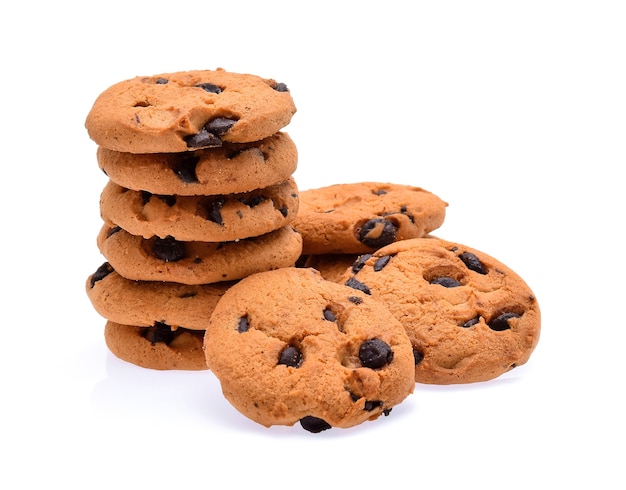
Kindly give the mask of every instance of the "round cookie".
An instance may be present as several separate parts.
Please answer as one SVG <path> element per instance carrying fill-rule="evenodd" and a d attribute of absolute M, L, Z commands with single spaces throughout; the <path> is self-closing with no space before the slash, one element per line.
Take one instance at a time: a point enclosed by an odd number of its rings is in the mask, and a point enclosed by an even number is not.
<path fill-rule="evenodd" d="M 261 140 L 272 135 L 288 125 L 296 109 L 286 84 L 254 75 L 234 73 L 219 68 L 215 70 L 198 70 L 137 77 L 117 83 L 108 88 L 97 97 L 86 119 L 85 126 L 91 139 L 101 146 L 120 152 L 141 153 L 182 152 L 199 148 L 218 147 L 224 142 L 242 143 Z"/>
<path fill-rule="evenodd" d="M 128 279 L 134 280 L 174 282 L 192 285 L 236 280 L 256 272 L 283 267 L 291 266 L 296 263 L 301 253 L 302 241 L 301 236 L 289 225 L 261 236 L 227 242 L 178 241 L 170 237 L 145 239 L 139 236 L 133 235 L 110 223 L 105 223 L 96 240 L 101 253 L 118 273 Z"/>
<path fill-rule="evenodd" d="M 249 418 L 265 426 L 301 424 L 307 431 L 316 432 L 333 427 L 347 428 L 389 413 L 392 408 L 404 400 L 414 389 L 414 361 L 410 342 L 402 326 L 383 305 L 361 293 L 343 285 L 324 280 L 315 269 L 294 267 L 258 273 L 244 278 L 225 293 L 212 314 L 206 333 L 204 347 L 208 366 L 220 381 L 223 393 L 235 408 Z"/>
<path fill-rule="evenodd" d="M 415 380 L 420 383 L 435 384 L 457 384 L 487 381 L 527 362 L 538 341 L 540 333 L 540 311 L 536 297 L 522 278 L 508 267 L 487 254 L 463 245 L 431 237 L 397 242 L 360 257 L 346 276 L 345 284 L 363 292 L 384 303 L 405 327 L 415 352 Z"/>
<path fill-rule="evenodd" d="M 126 279 L 114 270 L 109 263 L 105 262 L 87 279 L 85 287 L 89 298 L 95 310 L 106 319 L 121 324 L 146 327 L 161 324 L 193 330 L 205 330 L 212 312 L 222 295 L 235 282 L 218 282 L 213 284 L 187 285 L 178 283 L 157 281 L 137 281 Z"/>
<path fill-rule="evenodd" d="M 179 328 L 173 329 L 163 323 L 148 327 L 130 326 L 107 321 L 104 334 L 107 347 L 118 358 L 144 368 L 159 370 L 208 370 L 206 363 L 203 348 L 204 331 Z"/>
<path fill-rule="evenodd" d="M 100 146 L 97 150 L 97 161 L 99 166 L 110 179 L 125 188 L 157 194 L 190 195 L 209 195 L 239 193 L 269 186 L 287 179 L 294 173 L 297 167 L 298 157 L 296 145 L 287 133 L 279 132 L 264 140 L 245 144 L 224 143 L 222 147 L 178 153 L 136 154 L 111 150 Z"/>
<path fill-rule="evenodd" d="M 183 241 L 205 241 L 210 242 L 231 241 L 265 234 L 289 224 L 295 219 L 298 208 L 298 190 L 293 177 L 283 182 L 261 189 L 239 194 L 204 196 L 189 196 L 155 195 L 145 191 L 134 191 L 121 187 L 110 180 L 103 190 L 100 201 L 100 211 L 104 221 L 114 223 L 132 234 L 149 238 L 156 236 L 163 238 L 170 236 Z"/>
<path fill-rule="evenodd" d="M 406 185 L 372 182 L 363 182 L 348 184 L 338 184 L 325 187 L 300 191 L 300 208 L 294 226 L 303 237 L 303 254 L 309 255 L 324 254 L 356 254 L 367 253 L 399 240 L 421 237 L 442 225 L 447 204 L 435 195 L 421 188 Z"/>

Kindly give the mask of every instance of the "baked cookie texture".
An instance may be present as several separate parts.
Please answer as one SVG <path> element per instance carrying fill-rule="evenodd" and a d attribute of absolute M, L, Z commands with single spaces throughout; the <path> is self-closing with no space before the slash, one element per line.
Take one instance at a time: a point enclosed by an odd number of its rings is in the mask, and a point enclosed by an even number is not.
<path fill-rule="evenodd" d="M 541 324 L 540 310 L 537 299 L 529 287 L 520 276 L 504 264 L 487 254 L 464 245 L 436 238 L 422 238 L 397 242 L 359 257 L 341 282 L 384 303 L 405 328 L 415 351 L 415 380 L 420 383 L 445 385 L 479 382 L 493 379 L 527 362 L 539 340 Z"/>
<path fill-rule="evenodd" d="M 98 145 L 120 152 L 143 153 L 182 152 L 201 148 L 220 147 L 224 142 L 239 143 L 258 141 L 273 135 L 287 125 L 297 110 L 286 84 L 254 75 L 234 73 L 219 68 L 215 70 L 199 70 L 137 77 L 114 84 L 98 96 L 86 119 L 85 125 L 89 135 Z"/>
<path fill-rule="evenodd" d="M 182 196 L 227 194 L 247 192 L 272 185 L 287 180 L 297 169 L 298 155 L 296 145 L 287 133 L 280 132 L 263 140 L 244 144 L 224 143 L 222 147 L 175 153 L 148 153 L 138 154 L 116 151 L 100 146 L 97 150 L 97 162 L 102 171 L 114 182 L 125 188 L 157 194 L 170 194 Z"/>
<path fill-rule="evenodd" d="M 293 266 L 302 252 L 302 237 L 291 227 L 299 209 L 299 191 L 293 175 L 297 167 L 298 149 L 284 129 L 297 110 L 286 84 L 254 75 L 228 72 L 220 68 L 137 77 L 114 84 L 98 96 L 84 121 L 89 136 L 97 145 L 97 164 L 109 179 L 100 196 L 100 214 L 103 224 L 96 243 L 105 261 L 86 281 L 86 292 L 95 310 L 106 319 L 105 338 L 110 351 L 119 358 L 139 366 L 156 369 L 207 369 L 201 346 L 210 315 L 224 292 L 242 277 L 258 272 Z"/>
<path fill-rule="evenodd" d="M 170 236 L 178 240 L 189 241 L 225 242 L 263 235 L 292 223 L 296 216 L 299 204 L 297 187 L 294 179 L 291 177 L 283 182 L 274 185 L 244 193 L 220 195 L 194 196 L 157 195 L 144 191 L 133 191 L 120 186 L 110 181 L 105 187 L 101 196 L 100 205 L 101 215 L 104 221 L 116 224 L 131 234 L 148 238 L 155 236 L 162 238 Z"/>
<path fill-rule="evenodd" d="M 301 424 L 305 429 L 314 432 L 334 427 L 347 428 L 386 414 L 414 391 L 414 360 L 410 341 L 400 322 L 394 318 L 386 308 L 364 293 L 326 280 L 312 268 L 283 268 L 278 270 L 261 272 L 244 278 L 226 292 L 214 310 L 207 328 L 204 343 L 207 365 L 218 378 L 224 395 L 240 413 L 265 426 Z"/>
<path fill-rule="evenodd" d="M 421 188 L 407 185 L 377 182 L 361 182 L 357 183 L 341 184 L 300 191 L 300 208 L 294 226 L 303 238 L 303 255 L 328 254 L 358 254 L 371 252 L 396 241 L 421 237 L 440 227 L 444 222 L 447 203 L 434 194 Z"/>

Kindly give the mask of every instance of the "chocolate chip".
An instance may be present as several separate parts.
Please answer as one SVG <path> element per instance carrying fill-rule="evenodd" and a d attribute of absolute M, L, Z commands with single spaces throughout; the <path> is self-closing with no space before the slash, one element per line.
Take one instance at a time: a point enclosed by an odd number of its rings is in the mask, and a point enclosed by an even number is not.
<path fill-rule="evenodd" d="M 104 262 L 95 272 L 92 276 L 90 282 L 90 287 L 93 288 L 95 283 L 103 279 L 115 270 L 113 268 L 108 262 Z"/>
<path fill-rule="evenodd" d="M 392 257 L 388 255 L 380 257 L 376 260 L 373 266 L 373 271 L 377 272 L 381 271 L 389 262 L 391 258 Z"/>
<path fill-rule="evenodd" d="M 385 219 L 379 218 L 374 218 L 364 223 L 358 232 L 358 240 L 366 246 L 377 249 L 395 241 L 398 231 L 395 225 L 391 222 Z"/>
<path fill-rule="evenodd" d="M 200 158 L 195 156 L 182 159 L 173 169 L 176 174 L 183 182 L 188 183 L 197 183 L 198 179 L 196 173 L 196 168 Z"/>
<path fill-rule="evenodd" d="M 363 303 L 363 299 L 357 296 L 351 296 L 347 298 L 349 299 L 348 300 L 354 304 L 358 305 L 362 303 Z"/>
<path fill-rule="evenodd" d="M 329 321 L 334 322 L 337 320 L 336 316 L 334 313 L 330 308 L 326 308 L 323 312 L 323 315 L 324 319 Z"/>
<path fill-rule="evenodd" d="M 390 346 L 385 342 L 377 338 L 376 338 L 365 341 L 359 349 L 359 358 L 363 366 L 369 368 L 376 369 L 380 368 L 389 363 L 393 360 L 393 352 Z"/>
<path fill-rule="evenodd" d="M 170 207 L 174 206 L 176 203 L 176 196 L 172 195 L 157 195 L 156 197 L 160 199 Z M 150 201 L 153 196 L 153 194 L 147 191 L 140 191 L 143 204 L 144 206 Z"/>
<path fill-rule="evenodd" d="M 413 348 L 413 352 L 415 363 L 416 366 L 421 363 L 424 358 L 424 354 L 422 352 L 415 348 Z"/>
<path fill-rule="evenodd" d="M 371 295 L 371 291 L 368 286 L 367 286 L 363 283 L 359 281 L 356 278 L 352 277 L 345 282 L 345 285 L 357 290 L 359 290 L 365 293 L 366 294 Z"/>
<path fill-rule="evenodd" d="M 177 240 L 170 236 L 163 238 L 155 238 L 152 247 L 152 251 L 157 258 L 166 262 L 175 262 L 185 258 L 186 256 L 186 248 L 185 243 Z"/>
<path fill-rule="evenodd" d="M 160 342 L 164 343 L 168 345 L 173 341 L 176 336 L 176 332 L 172 330 L 170 326 L 166 324 L 161 322 L 157 322 L 151 327 L 145 328 L 142 332 L 142 336 L 152 343 L 154 345 Z"/>
<path fill-rule="evenodd" d="M 383 189 L 379 189 L 372 192 L 374 193 L 374 194 L 379 196 L 387 194 L 387 191 Z"/>
<path fill-rule="evenodd" d="M 251 208 L 253 208 L 258 205 L 265 201 L 267 199 L 265 196 L 261 195 L 250 195 L 248 196 L 240 197 L 238 200 L 243 204 Z"/>
<path fill-rule="evenodd" d="M 222 146 L 222 142 L 220 138 L 203 127 L 197 134 L 188 136 L 184 138 L 189 148 L 213 148 Z"/>
<path fill-rule="evenodd" d="M 430 284 L 442 285 L 441 286 L 448 288 L 458 287 L 461 286 L 461 283 L 455 279 L 450 277 L 444 276 L 440 277 L 438 277 L 431 280 Z"/>
<path fill-rule="evenodd" d="M 249 324 L 249 320 L 247 316 L 243 316 L 242 318 L 241 316 L 238 322 L 238 326 L 237 329 L 239 333 L 243 333 L 248 331 L 250 326 Z"/>
<path fill-rule="evenodd" d="M 381 406 L 382 406 L 382 401 L 366 401 L 364 405 L 364 410 L 368 411 L 372 411 L 377 408 Z"/>
<path fill-rule="evenodd" d="M 313 433 L 318 433 L 332 428 L 332 426 L 325 421 L 323 419 L 311 416 L 305 416 L 299 421 L 303 429 Z"/>
<path fill-rule="evenodd" d="M 218 117 L 208 122 L 204 127 L 207 131 L 217 136 L 222 136 L 226 134 L 232 127 L 237 121 L 236 119 L 227 118 L 223 117 Z"/>
<path fill-rule="evenodd" d="M 279 211 L 283 217 L 287 217 L 288 215 L 288 207 L 285 205 L 284 205 L 279 208 Z"/>
<path fill-rule="evenodd" d="M 122 230 L 123 229 L 119 226 L 113 226 L 108 230 L 107 237 L 108 238 Z"/>
<path fill-rule="evenodd" d="M 166 84 L 170 81 L 169 80 L 165 78 L 160 77 L 156 79 L 155 83 L 158 84 Z"/>
<path fill-rule="evenodd" d="M 218 94 L 222 92 L 221 88 L 214 84 L 210 83 L 206 82 L 208 83 L 200 83 L 196 85 L 195 86 L 195 87 L 200 88 L 209 93 L 211 93 Z"/>
<path fill-rule="evenodd" d="M 197 296 L 198 293 L 195 291 L 188 291 L 190 292 L 186 292 L 179 295 L 178 297 L 182 299 L 191 298 Z"/>
<path fill-rule="evenodd" d="M 354 274 L 358 273 L 364 266 L 367 261 L 372 255 L 373 254 L 363 254 L 358 257 L 353 264 L 352 263 L 351 269 Z"/>
<path fill-rule="evenodd" d="M 462 262 L 471 270 L 484 275 L 488 273 L 487 269 L 478 258 L 473 253 L 467 252 L 462 252 L 459 256 Z"/>
<path fill-rule="evenodd" d="M 272 87 L 275 90 L 279 92 L 289 92 L 289 90 L 286 84 L 281 82 L 279 83 L 278 83 Z"/>
<path fill-rule="evenodd" d="M 468 328 L 479 323 L 480 319 L 480 316 L 477 316 L 467 321 L 460 325 L 463 328 Z"/>
<path fill-rule="evenodd" d="M 204 214 L 206 219 L 215 223 L 219 225 L 223 225 L 221 210 L 226 200 L 224 197 L 219 197 L 204 203 L 204 208 L 205 212 Z"/>
<path fill-rule="evenodd" d="M 303 357 L 301 351 L 295 346 L 290 345 L 283 349 L 279 356 L 278 364 L 297 368 L 301 365 Z"/>
<path fill-rule="evenodd" d="M 521 316 L 518 314 L 509 312 L 507 313 L 503 313 L 498 316 L 492 320 L 488 324 L 489 328 L 495 331 L 503 331 L 511 328 L 508 322 L 509 319 L 514 318 L 518 318 Z"/>

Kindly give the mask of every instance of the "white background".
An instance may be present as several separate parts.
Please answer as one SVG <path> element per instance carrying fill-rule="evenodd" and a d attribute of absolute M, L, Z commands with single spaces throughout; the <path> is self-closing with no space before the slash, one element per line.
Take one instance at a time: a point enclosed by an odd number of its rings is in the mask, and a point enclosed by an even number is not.
<path fill-rule="evenodd" d="M 586 1 L 280 1 L 110 2 L 5 2 L 0 9 L 1 70 L 0 115 L 2 142 L 2 332 L 0 360 L 3 400 L 0 404 L 0 488 L 213 488 L 217 483 L 233 488 L 283 487 L 300 488 L 544 488 L 624 488 L 624 361 L 626 334 L 623 166 L 626 162 L 626 14 L 623 1 Z M 421 386 L 387 417 L 352 429 L 310 434 L 296 426 L 266 429 L 244 418 L 225 401 L 213 373 L 153 372 L 119 361 L 107 351 L 103 338 L 104 320 L 94 312 L 83 287 L 86 279 L 103 261 L 94 241 L 101 224 L 97 200 L 106 180 L 97 167 L 94 147 L 83 122 L 97 95 L 113 83 L 139 75 L 217 67 L 273 78 L 288 85 L 299 110 L 286 130 L 299 147 L 299 165 L 295 175 L 301 189 L 346 182 L 373 180 L 412 184 L 426 188 L 449 203 L 446 221 L 436 235 L 480 249 L 514 268 L 534 290 L 542 310 L 542 337 L 528 364 L 494 381 L 470 386 Z"/>

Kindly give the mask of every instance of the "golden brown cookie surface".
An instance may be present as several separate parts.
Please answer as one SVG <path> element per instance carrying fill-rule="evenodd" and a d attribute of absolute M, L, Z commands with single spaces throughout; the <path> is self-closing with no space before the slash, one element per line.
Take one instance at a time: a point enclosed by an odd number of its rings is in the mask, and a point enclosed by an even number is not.
<path fill-rule="evenodd" d="M 224 195 L 193 196 L 156 195 L 143 191 L 135 191 L 124 188 L 111 181 L 105 186 L 100 199 L 100 209 L 102 218 L 121 227 L 130 233 L 148 238 L 155 236 L 162 238 L 171 236 L 178 240 L 215 242 L 236 240 L 265 234 L 289 224 L 295 219 L 298 208 L 298 190 L 293 177 L 284 182 L 245 193 Z"/>
<path fill-rule="evenodd" d="M 303 235 L 303 254 L 355 254 L 366 253 L 399 240 L 421 237 L 439 227 L 444 221 L 447 204 L 437 196 L 419 187 L 389 183 L 369 182 L 347 184 L 340 184 L 319 188 L 300 191 L 300 209 L 293 226 Z"/>
<path fill-rule="evenodd" d="M 99 95 L 87 117 L 85 125 L 89 135 L 98 145 L 120 152 L 143 153 L 180 152 L 201 148 L 218 147 L 224 142 L 242 143 L 261 140 L 276 133 L 289 123 L 296 110 L 293 100 L 285 84 L 254 75 L 234 73 L 219 68 L 215 70 L 198 70 L 137 77 L 114 84 Z"/>
<path fill-rule="evenodd" d="M 345 277 L 345 283 L 383 302 L 402 323 L 407 331 L 416 354 L 415 378 L 417 382 L 435 384 L 469 383 L 493 379 L 515 367 L 526 363 L 538 342 L 540 331 L 540 309 L 534 294 L 520 276 L 493 257 L 464 245 L 435 238 L 423 238 L 394 243 L 360 258 Z"/>
<path fill-rule="evenodd" d="M 176 327 L 182 327 L 192 330 L 205 330 L 212 312 L 222 295 L 235 282 L 219 282 L 211 284 L 189 285 L 159 281 L 137 281 L 124 278 L 111 267 L 106 261 L 87 279 L 85 287 L 89 298 L 94 308 L 101 316 L 116 323 L 146 327 L 161 323 Z"/>
<path fill-rule="evenodd" d="M 234 281 L 252 273 L 294 265 L 301 253 L 302 237 L 289 225 L 261 236 L 227 242 L 185 242 L 176 240 L 170 237 L 145 239 L 139 236 L 133 235 L 110 223 L 104 223 L 96 241 L 102 254 L 116 271 L 125 278 L 135 280 L 177 282 L 183 284 L 207 284 L 222 281 Z"/>
<path fill-rule="evenodd" d="M 298 158 L 296 146 L 287 133 L 279 132 L 263 140 L 244 144 L 224 143 L 223 147 L 177 153 L 168 153 L 138 154 L 114 151 L 103 147 L 98 147 L 97 152 L 98 165 L 110 179 L 125 188 L 157 194 L 190 195 L 207 195 L 241 193 L 268 186 L 288 179 L 296 171 Z"/>
<path fill-rule="evenodd" d="M 291 425 L 299 421 L 305 429 L 315 432 L 330 427 L 348 427 L 389 414 L 390 409 L 406 398 L 414 389 L 414 361 L 410 342 L 400 323 L 380 304 L 360 292 L 339 284 L 324 280 L 318 272 L 309 268 L 285 268 L 252 275 L 243 279 L 226 292 L 216 307 L 207 328 L 204 347 L 209 367 L 219 379 L 225 396 L 244 415 L 263 425 Z"/>

